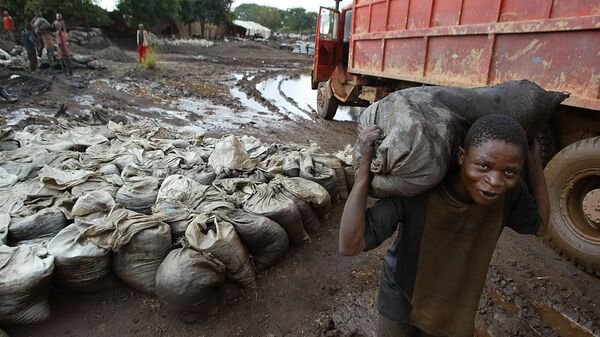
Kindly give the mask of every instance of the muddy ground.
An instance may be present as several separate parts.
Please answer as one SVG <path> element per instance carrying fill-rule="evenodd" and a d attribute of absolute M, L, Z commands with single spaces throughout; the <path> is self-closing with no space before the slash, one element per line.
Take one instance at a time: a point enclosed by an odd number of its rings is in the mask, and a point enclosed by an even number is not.
<path fill-rule="evenodd" d="M 135 63 L 133 50 L 112 58 L 121 62 L 105 61 L 108 69 L 100 71 L 77 70 L 72 80 L 48 71 L 32 74 L 16 71 L 0 70 L 0 83 L 21 99 L 12 105 L 0 101 L 0 124 L 16 124 L 18 128 L 37 123 L 53 123 L 57 113 L 78 124 L 101 120 L 162 122 L 214 136 L 229 134 L 252 135 L 269 142 L 315 142 L 332 153 L 355 141 L 356 125 L 351 121 L 357 110 L 344 109 L 335 121 L 325 121 L 314 117 L 314 91 L 310 90 L 309 71 L 312 59 L 252 42 L 235 42 L 207 48 L 169 50 L 159 55 L 159 69 L 154 71 L 143 69 Z M 5 328 L 11 336 L 259 336 L 374 336 L 377 318 L 376 301 L 382 258 L 386 247 L 352 258 L 340 256 L 337 252 L 338 223 L 345 202 L 341 201 L 335 205 L 330 218 L 307 245 L 292 248 L 279 264 L 259 274 L 257 290 L 241 290 L 231 284 L 223 287 L 219 312 L 195 324 L 182 323 L 165 311 L 156 299 L 136 292 L 116 280 L 109 290 L 94 294 L 73 294 L 55 287 L 51 291 L 52 319 L 30 326 Z M 600 336 L 600 279 L 581 271 L 555 253 L 544 239 L 515 234 L 507 229 L 501 237 L 492 262 L 476 322 L 478 336 Z"/>

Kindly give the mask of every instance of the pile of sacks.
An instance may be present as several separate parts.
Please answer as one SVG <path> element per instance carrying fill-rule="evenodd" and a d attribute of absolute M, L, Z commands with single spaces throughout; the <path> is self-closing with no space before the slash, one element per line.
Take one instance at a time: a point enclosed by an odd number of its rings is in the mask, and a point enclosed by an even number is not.
<path fill-rule="evenodd" d="M 0 151 L 0 294 L 0 325 L 26 324 L 45 319 L 50 313 L 47 297 L 51 281 L 71 291 L 82 292 L 100 291 L 109 285 L 115 276 L 133 288 L 149 295 L 156 295 L 164 306 L 182 320 L 193 321 L 215 308 L 218 288 L 227 280 L 245 288 L 255 287 L 256 274 L 280 261 L 290 246 L 306 243 L 328 215 L 331 203 L 346 196 L 354 174 L 351 167 L 351 147 L 336 156 L 326 153 L 316 145 L 264 144 L 257 138 L 229 136 L 220 139 L 206 138 L 190 133 L 177 132 L 162 126 L 109 124 L 97 126 L 77 126 L 61 120 L 58 126 L 29 126 L 22 131 L 1 130 L 4 151 Z"/>
<path fill-rule="evenodd" d="M 27 53 L 23 46 L 17 45 L 8 53 L 0 48 L 0 66 L 5 66 L 14 69 L 28 69 L 29 66 Z M 92 69 L 96 70 L 105 69 L 106 67 L 102 61 L 98 60 L 96 56 L 77 54 L 73 53 L 71 56 L 71 62 L 74 68 L 85 69 Z M 46 51 L 44 49 L 39 60 L 41 69 L 49 68 L 49 64 Z M 55 62 L 55 69 L 60 69 L 58 62 Z"/>

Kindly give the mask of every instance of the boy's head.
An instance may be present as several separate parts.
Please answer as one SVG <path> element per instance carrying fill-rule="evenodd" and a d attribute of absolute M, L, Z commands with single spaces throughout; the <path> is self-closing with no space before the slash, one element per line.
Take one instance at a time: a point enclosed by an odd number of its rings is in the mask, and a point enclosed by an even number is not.
<path fill-rule="evenodd" d="M 518 122 L 509 116 L 496 114 L 491 114 L 478 119 L 471 127 L 465 136 L 464 147 L 459 147 L 459 164 L 461 168 L 460 179 L 458 187 L 459 192 L 462 196 L 479 204 L 490 205 L 497 201 L 502 195 L 513 188 L 518 184 L 528 150 L 527 138 L 525 132 Z"/>
<path fill-rule="evenodd" d="M 3 13 L 4 13 L 4 16 L 9 16 L 9 12 L 5 10 Z"/>

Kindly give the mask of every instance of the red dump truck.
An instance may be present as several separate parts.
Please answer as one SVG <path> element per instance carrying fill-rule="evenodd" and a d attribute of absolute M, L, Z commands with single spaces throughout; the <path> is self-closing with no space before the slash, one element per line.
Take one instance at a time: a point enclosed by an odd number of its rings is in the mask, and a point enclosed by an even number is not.
<path fill-rule="evenodd" d="M 425 85 L 441 85 L 465 87 L 485 86 L 511 80 L 528 79 L 548 90 L 569 92 L 570 96 L 553 116 L 549 125 L 544 125 L 538 135 L 547 164 L 545 171 L 552 209 L 549 236 L 554 247 L 586 271 L 600 275 L 600 0 L 354 0 L 353 4 L 341 10 L 321 7 L 318 19 L 315 52 L 312 73 L 312 88 L 317 90 L 318 114 L 325 119 L 333 119 L 338 106 L 366 106 L 394 91 L 409 87 Z"/>

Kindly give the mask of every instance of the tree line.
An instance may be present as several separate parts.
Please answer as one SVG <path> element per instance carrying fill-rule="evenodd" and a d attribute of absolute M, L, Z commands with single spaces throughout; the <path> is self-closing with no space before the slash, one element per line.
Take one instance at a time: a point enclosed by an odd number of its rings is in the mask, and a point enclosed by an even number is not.
<path fill-rule="evenodd" d="M 61 13 L 70 25 L 99 26 L 109 26 L 117 20 L 123 20 L 130 27 L 136 27 L 140 22 L 147 27 L 154 27 L 165 22 L 180 22 L 189 23 L 199 21 L 203 30 L 205 23 L 217 24 L 228 23 L 235 19 L 258 22 L 274 31 L 299 33 L 306 32 L 314 32 L 317 14 L 313 12 L 308 12 L 302 8 L 294 8 L 286 10 L 253 4 L 242 4 L 232 12 L 231 8 L 233 0 L 118 0 L 117 11 L 109 13 L 97 5 L 97 0 L 0 0 L 0 9 L 7 9 L 18 23 L 25 23 L 35 16 L 42 16 L 51 21 L 56 13 Z"/>

